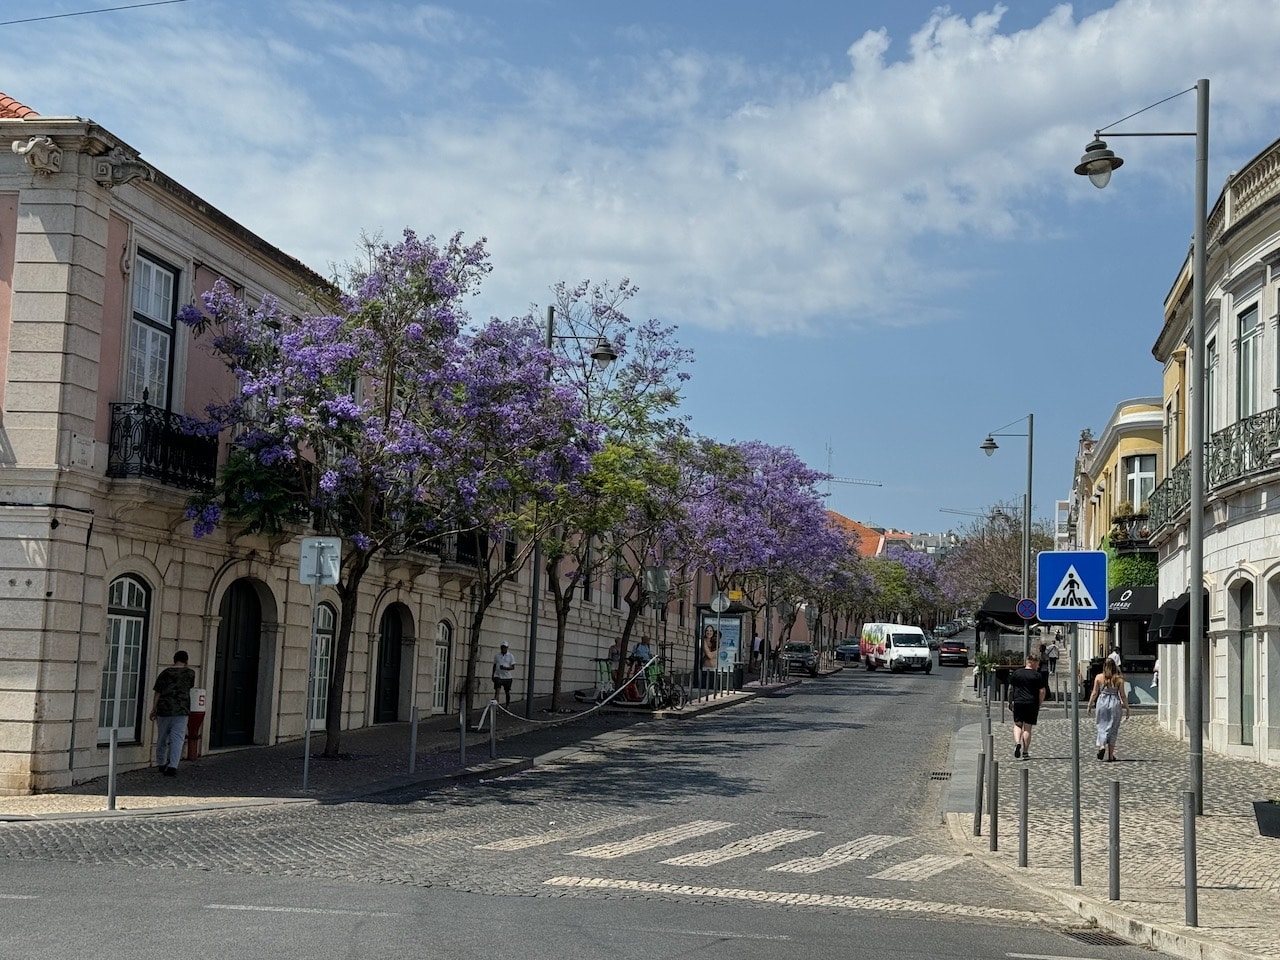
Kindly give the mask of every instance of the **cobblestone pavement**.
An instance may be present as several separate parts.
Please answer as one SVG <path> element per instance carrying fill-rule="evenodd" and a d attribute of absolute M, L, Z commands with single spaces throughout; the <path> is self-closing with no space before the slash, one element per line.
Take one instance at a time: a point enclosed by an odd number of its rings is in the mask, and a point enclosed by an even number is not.
<path fill-rule="evenodd" d="M 989 851 L 990 817 L 983 816 L 981 837 L 973 837 L 973 802 L 977 756 L 983 738 L 982 723 L 961 733 L 968 746 L 957 750 L 955 778 L 969 790 L 968 812 L 949 812 L 949 827 L 962 848 L 999 870 L 1050 893 L 1100 925 L 1178 956 L 1280 958 L 1280 840 L 1259 837 L 1250 801 L 1280 795 L 1280 769 L 1206 753 L 1204 759 L 1204 816 L 1197 818 L 1198 928 L 1186 927 L 1183 851 L 1183 794 L 1189 787 L 1188 747 L 1161 729 L 1154 713 L 1136 713 L 1122 724 L 1115 763 L 1096 760 L 1093 720 L 1080 710 L 1082 886 L 1072 885 L 1071 723 L 1062 710 L 1047 704 L 1035 731 L 1031 761 L 1014 760 L 1011 721 L 993 709 L 992 730 L 999 767 L 999 852 Z M 1120 900 L 1109 901 L 1109 826 L 1111 781 L 1120 781 Z M 1028 868 L 1018 868 L 1021 769 L 1028 770 Z"/>
<path fill-rule="evenodd" d="M 843 682 L 807 684 L 787 699 L 738 701 L 733 710 L 703 714 L 695 721 L 601 717 L 595 735 L 578 728 L 575 742 L 555 744 L 564 734 L 541 728 L 508 744 L 541 751 L 537 767 L 447 784 L 383 780 L 381 793 L 361 799 L 319 798 L 317 803 L 210 810 L 182 817 L 42 818 L 0 825 L 0 858 L 398 884 L 493 894 L 751 904 L 789 911 L 924 916 L 956 922 L 1061 928 L 1078 923 L 1069 909 L 994 875 L 973 857 L 957 855 L 937 814 L 941 782 L 930 773 L 945 768 L 947 734 L 964 709 L 951 698 L 945 720 L 926 741 L 909 726 L 883 720 L 904 710 L 899 678 L 857 673 L 858 697 Z M 915 686 L 921 707 L 954 689 L 936 679 Z M 236 794 L 262 794 L 264 778 L 251 791 L 236 784 Z M 171 785 L 153 774 L 157 790 Z"/>

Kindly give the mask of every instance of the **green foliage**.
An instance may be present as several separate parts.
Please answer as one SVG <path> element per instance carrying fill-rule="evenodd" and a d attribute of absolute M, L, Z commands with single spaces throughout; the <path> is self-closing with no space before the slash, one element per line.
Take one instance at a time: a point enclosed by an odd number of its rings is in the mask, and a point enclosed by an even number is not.
<path fill-rule="evenodd" d="M 1120 556 L 1108 556 L 1108 587 L 1158 586 L 1158 562 L 1155 554 L 1142 553 Z"/>

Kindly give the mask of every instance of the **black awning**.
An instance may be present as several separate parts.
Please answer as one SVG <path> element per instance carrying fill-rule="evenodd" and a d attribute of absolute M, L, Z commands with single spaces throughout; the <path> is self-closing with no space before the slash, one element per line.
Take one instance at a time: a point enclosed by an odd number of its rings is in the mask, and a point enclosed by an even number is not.
<path fill-rule="evenodd" d="M 985 624 L 993 625 L 1005 632 L 1020 633 L 1027 622 L 1020 617 L 1017 611 L 1018 599 L 998 592 L 991 592 L 975 614 L 975 620 L 979 629 Z M 1029 624 L 1034 625 L 1037 621 L 1033 619 Z"/>
<path fill-rule="evenodd" d="M 1151 620 L 1155 615 L 1157 608 L 1158 588 L 1146 586 L 1138 587 L 1118 587 L 1109 591 L 1108 600 L 1108 620 L 1113 621 L 1138 621 Z"/>
<path fill-rule="evenodd" d="M 1189 590 L 1161 604 L 1151 621 L 1147 636 L 1150 640 L 1160 643 L 1187 643 L 1189 638 L 1189 617 L 1190 595 Z M 1208 636 L 1208 590 L 1203 592 L 1203 620 L 1202 628 L 1204 636 Z"/>

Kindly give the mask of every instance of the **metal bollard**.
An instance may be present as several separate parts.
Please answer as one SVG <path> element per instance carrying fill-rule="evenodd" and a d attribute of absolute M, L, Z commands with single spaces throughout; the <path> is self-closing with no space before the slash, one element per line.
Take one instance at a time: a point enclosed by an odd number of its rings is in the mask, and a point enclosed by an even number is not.
<path fill-rule="evenodd" d="M 998 761 L 991 762 L 990 781 L 989 820 L 989 850 L 993 852 L 998 851 L 998 801 L 999 779 L 999 766 Z"/>
<path fill-rule="evenodd" d="M 411 711 L 408 767 L 408 774 L 414 774 L 416 767 L 417 733 L 418 732 L 419 708 L 415 706 Z"/>
<path fill-rule="evenodd" d="M 1185 923 L 1189 927 L 1198 927 L 1198 878 L 1196 844 L 1196 795 L 1192 790 L 1183 793 L 1184 868 Z"/>
<path fill-rule="evenodd" d="M 108 785 L 107 810 L 115 810 L 117 793 L 116 788 L 118 730 L 114 728 L 110 731 L 109 752 Z"/>
<path fill-rule="evenodd" d="M 976 779 L 973 836 L 981 836 L 981 830 L 983 803 L 984 776 L 986 761 L 986 754 L 979 752 Z"/>
<path fill-rule="evenodd" d="M 498 703 L 496 699 L 490 700 L 489 723 L 489 755 L 491 760 L 496 759 L 496 720 L 498 712 Z"/>
<path fill-rule="evenodd" d="M 1120 781 L 1112 780 L 1110 784 L 1110 807 L 1109 838 L 1110 842 L 1109 861 L 1109 899 L 1115 901 L 1120 899 Z"/>
<path fill-rule="evenodd" d="M 1029 770 L 1025 765 L 1020 768 L 1020 808 L 1019 831 L 1019 849 L 1018 866 L 1027 868 L 1028 862 L 1029 786 Z"/>
<path fill-rule="evenodd" d="M 460 766 L 466 767 L 466 745 L 467 727 L 465 697 L 460 701 L 459 712 L 459 736 Z"/>

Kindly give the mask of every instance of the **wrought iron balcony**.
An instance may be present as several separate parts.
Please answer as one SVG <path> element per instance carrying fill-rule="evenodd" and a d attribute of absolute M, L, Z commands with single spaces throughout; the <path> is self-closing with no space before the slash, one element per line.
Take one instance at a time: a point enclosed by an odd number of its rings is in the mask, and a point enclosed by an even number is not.
<path fill-rule="evenodd" d="M 1280 408 L 1273 408 L 1240 420 L 1210 436 L 1205 453 L 1205 486 L 1208 491 L 1279 466 L 1273 457 L 1280 442 Z M 1187 508 L 1190 498 L 1190 457 L 1186 456 L 1176 465 L 1169 477 L 1156 487 L 1148 501 L 1148 509 L 1152 530 L 1166 524 Z"/>
<path fill-rule="evenodd" d="M 1150 551 L 1149 539 L 1154 526 L 1148 514 L 1138 513 L 1125 517 L 1117 517 L 1113 518 L 1109 543 L 1117 554 L 1124 554 Z"/>
<path fill-rule="evenodd" d="M 112 403 L 107 476 L 113 478 L 152 479 L 171 486 L 187 489 L 208 489 L 214 486 L 217 470 L 218 443 L 216 438 L 191 435 L 184 427 L 184 419 L 178 415 L 144 402 Z"/>

